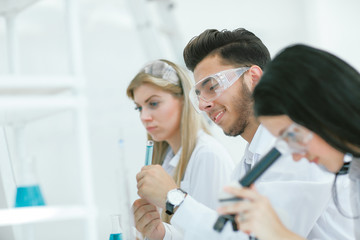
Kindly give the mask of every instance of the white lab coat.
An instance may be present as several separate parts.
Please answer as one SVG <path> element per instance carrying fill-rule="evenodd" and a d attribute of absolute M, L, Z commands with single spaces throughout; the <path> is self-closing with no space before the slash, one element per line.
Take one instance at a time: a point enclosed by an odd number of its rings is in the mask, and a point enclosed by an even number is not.
<path fill-rule="evenodd" d="M 200 130 L 196 145 L 191 156 L 185 172 L 183 180 L 181 182 L 180 188 L 185 191 L 200 203 L 212 209 L 216 209 L 218 205 L 217 197 L 219 192 L 225 184 L 229 183 L 231 179 L 231 174 L 234 168 L 234 163 L 226 149 L 213 137 Z M 162 165 L 166 172 L 173 176 L 174 171 L 180 159 L 181 149 L 174 155 L 171 149 L 169 148 Z M 171 225 L 165 224 L 168 234 L 175 238 L 182 239 L 182 235 L 181 231 L 176 231 Z"/>
<path fill-rule="evenodd" d="M 343 217 L 338 213 L 333 211 L 334 205 L 331 196 L 331 186 L 335 175 L 326 172 L 314 165 L 309 163 L 305 160 L 297 163 L 292 160 L 290 155 L 280 157 L 260 178 L 256 183 L 257 190 L 262 194 L 268 197 L 283 223 L 291 230 L 304 237 L 309 236 L 309 239 L 354 239 L 352 221 Z M 218 216 L 215 211 L 206 207 L 188 195 L 174 215 L 171 221 L 173 227 L 166 226 L 167 234 L 165 239 L 244 239 L 248 240 L 248 236 L 240 231 L 236 232 L 232 230 L 231 224 L 227 224 L 221 233 L 214 231 L 213 226 Z M 239 179 L 246 173 L 246 168 L 251 167 L 274 145 L 275 138 L 264 128 L 260 125 L 251 143 L 247 148 L 243 158 L 234 171 L 233 176 L 234 181 Z M 184 231 L 184 238 L 176 233 L 176 229 Z M 324 222 L 322 220 L 327 217 L 332 216 L 332 221 Z M 320 231 L 314 231 L 315 228 Z M 169 232 L 174 234 L 170 236 Z"/>

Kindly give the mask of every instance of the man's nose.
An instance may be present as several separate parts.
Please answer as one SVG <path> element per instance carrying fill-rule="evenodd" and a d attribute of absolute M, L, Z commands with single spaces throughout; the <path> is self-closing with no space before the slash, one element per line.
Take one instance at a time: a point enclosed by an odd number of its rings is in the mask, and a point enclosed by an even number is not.
<path fill-rule="evenodd" d="M 201 111 L 205 111 L 205 112 L 211 109 L 213 106 L 214 105 L 213 102 L 208 102 L 200 98 L 199 99 L 199 108 Z"/>

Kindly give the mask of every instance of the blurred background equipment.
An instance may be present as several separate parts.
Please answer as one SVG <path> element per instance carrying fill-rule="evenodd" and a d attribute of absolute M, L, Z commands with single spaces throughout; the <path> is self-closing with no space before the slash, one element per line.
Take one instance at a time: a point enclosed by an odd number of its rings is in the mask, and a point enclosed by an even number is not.
<path fill-rule="evenodd" d="M 221 1 L 209 0 L 18 0 L 0 0 L 0 131 L 0 240 L 22 240 L 21 233 L 39 240 L 108 239 L 111 231 L 109 215 L 116 213 L 127 213 L 132 202 L 138 197 L 135 176 L 144 164 L 146 132 L 141 123 L 138 112 L 133 110 L 136 105 L 126 97 L 126 87 L 136 73 L 148 62 L 155 59 L 168 59 L 183 66 L 182 51 L 189 40 L 209 28 L 224 29 L 246 28 L 261 38 L 273 56 L 285 46 L 295 43 L 304 43 L 327 50 L 344 59 L 360 70 L 359 48 L 360 32 L 355 26 L 360 20 L 360 0 L 349 0 L 345 2 L 330 0 L 256 0 L 250 1 L 228 0 Z M 46 206 L 14 208 L 16 192 L 16 173 L 22 159 L 26 159 L 35 155 L 36 162 L 35 167 L 36 177 Z M 219 139 L 229 151 L 235 162 L 240 160 L 246 144 L 240 137 L 232 138 L 225 136 L 220 128 L 213 125 L 212 130 L 215 137 Z M 126 178 L 120 178 L 118 165 L 122 158 L 126 163 Z M 124 139 L 125 149 L 119 153 L 119 139 Z M 121 198 L 122 192 L 129 196 Z"/>

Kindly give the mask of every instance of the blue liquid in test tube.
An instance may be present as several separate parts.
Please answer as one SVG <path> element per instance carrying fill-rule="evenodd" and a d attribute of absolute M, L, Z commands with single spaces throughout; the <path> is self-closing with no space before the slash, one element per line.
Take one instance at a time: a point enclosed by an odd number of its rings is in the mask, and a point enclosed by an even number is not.
<path fill-rule="evenodd" d="M 154 142 L 150 140 L 148 142 L 147 140 L 146 151 L 145 165 L 151 165 L 152 163 L 153 148 Z"/>

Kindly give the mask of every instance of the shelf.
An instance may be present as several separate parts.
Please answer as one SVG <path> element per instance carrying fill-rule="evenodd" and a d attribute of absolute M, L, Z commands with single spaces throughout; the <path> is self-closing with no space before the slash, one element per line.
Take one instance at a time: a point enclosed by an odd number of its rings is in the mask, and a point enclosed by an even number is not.
<path fill-rule="evenodd" d="M 44 206 L 46 207 L 27 207 L 7 209 L 0 209 L 0 227 L 3 226 L 15 225 L 31 223 L 50 221 L 56 221 L 72 219 L 84 218 L 88 216 L 89 210 L 83 207 L 79 206 L 55 207 L 50 207 Z"/>
<path fill-rule="evenodd" d="M 0 124 L 8 124 L 28 122 L 60 112 L 71 110 L 75 110 L 84 105 L 83 98 L 75 96 L 54 96 L 43 95 L 39 96 L 5 96 L 7 97 L 0 96 Z"/>
<path fill-rule="evenodd" d="M 38 1 L 39 0 L 0 0 L 0 15 L 3 15 L 15 13 L 19 12 L 24 9 L 28 7 Z"/>
<path fill-rule="evenodd" d="M 32 121 L 59 112 L 66 110 L 76 109 L 78 107 L 83 103 L 82 99 L 74 95 L 81 87 L 81 79 L 74 76 L 34 76 L 12 75 L 0 75 L 0 124 L 14 123 L 19 122 Z"/>
<path fill-rule="evenodd" d="M 78 89 L 82 87 L 79 77 L 69 76 L 33 76 L 11 75 L 0 75 L 0 95 L 16 95 L 49 94 L 54 94 L 73 90 Z"/>
<path fill-rule="evenodd" d="M 91 240 L 97 240 L 96 209 L 94 201 L 93 186 L 91 176 L 91 154 L 88 138 L 88 128 L 86 106 L 87 101 L 84 89 L 85 83 L 82 73 L 81 42 L 78 22 L 77 1 L 69 0 L 63 2 L 64 7 L 65 33 L 68 39 L 69 57 L 69 72 L 75 75 L 58 76 L 42 74 L 38 75 L 28 75 L 18 74 L 19 61 L 22 57 L 18 47 L 18 41 L 27 40 L 17 32 L 17 14 L 41 0 L 0 0 L 0 16 L 5 18 L 7 45 L 9 71 L 17 74 L 5 75 L 0 75 L 0 125 L 24 125 L 29 122 L 48 117 L 58 113 L 68 111 L 72 121 L 76 143 L 74 149 L 77 153 L 77 158 L 80 169 L 79 178 L 83 191 L 82 196 L 84 204 L 75 206 L 50 206 L 15 208 L 4 208 L 5 204 L 0 209 L 0 228 L 4 226 L 13 232 L 11 240 L 18 239 L 17 233 L 22 229 L 11 228 L 15 225 L 79 219 L 85 220 L 84 239 Z M 26 156 L 25 140 L 29 140 L 36 136 L 36 132 L 30 132 L 30 135 L 25 135 L 21 127 L 13 134 L 14 145 L 13 150 L 19 156 Z M 12 171 L 1 168 L 0 179 L 0 186 L 12 177 L 1 173 Z M 0 158 L 0 162 L 9 158 L 8 143 L 1 145 L 4 157 Z M 59 119 L 54 118 L 46 119 L 46 128 L 51 128 L 51 119 L 57 123 L 63 119 L 61 114 Z M 3 187 L 0 198 L 13 195 Z M 34 239 L 35 235 L 31 233 L 24 236 L 30 239 Z M 41 133 L 45 132 L 49 129 L 42 129 Z M 3 135 L 3 142 L 7 141 Z M 50 131 L 48 136 L 53 137 Z M 46 154 L 49 149 L 44 149 Z M 3 177 L 7 177 L 4 182 Z"/>

